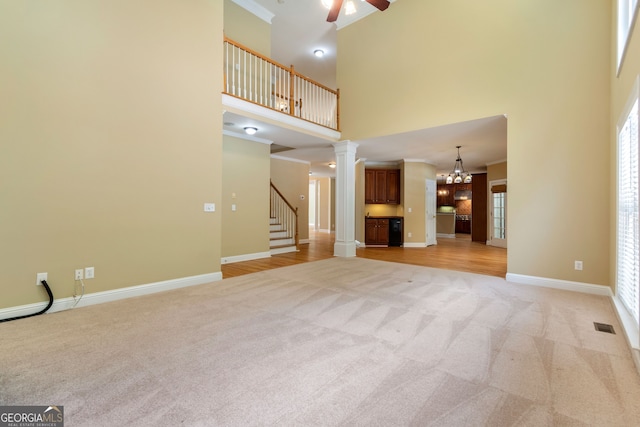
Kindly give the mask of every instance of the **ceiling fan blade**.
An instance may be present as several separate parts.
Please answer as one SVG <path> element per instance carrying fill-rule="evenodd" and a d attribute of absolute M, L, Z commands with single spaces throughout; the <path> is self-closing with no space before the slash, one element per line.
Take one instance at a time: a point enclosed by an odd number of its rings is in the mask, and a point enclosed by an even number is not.
<path fill-rule="evenodd" d="M 334 22 L 337 20 L 340 10 L 342 6 L 343 0 L 333 0 L 332 6 L 330 10 L 327 18 L 327 22 Z"/>
<path fill-rule="evenodd" d="M 374 6 L 380 10 L 380 11 L 384 11 L 385 10 L 389 7 L 390 3 L 388 0 L 366 0 L 368 3 Z"/>

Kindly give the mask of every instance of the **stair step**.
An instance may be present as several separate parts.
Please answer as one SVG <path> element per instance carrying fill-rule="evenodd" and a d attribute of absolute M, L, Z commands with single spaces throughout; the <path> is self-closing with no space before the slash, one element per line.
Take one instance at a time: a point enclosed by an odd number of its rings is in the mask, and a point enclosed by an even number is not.
<path fill-rule="evenodd" d="M 295 241 L 293 238 L 283 237 L 281 238 L 274 238 L 270 239 L 270 248 L 279 247 L 277 246 L 295 245 Z"/>
<path fill-rule="evenodd" d="M 271 231 L 270 234 L 270 238 L 273 239 L 284 238 L 288 238 L 290 237 L 288 232 L 285 230 L 281 230 L 277 231 Z"/>

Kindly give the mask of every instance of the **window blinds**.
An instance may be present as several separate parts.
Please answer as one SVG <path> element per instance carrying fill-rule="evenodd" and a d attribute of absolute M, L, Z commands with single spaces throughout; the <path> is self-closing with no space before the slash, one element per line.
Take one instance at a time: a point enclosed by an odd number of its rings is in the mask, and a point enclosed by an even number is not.
<path fill-rule="evenodd" d="M 640 302 L 639 298 L 640 276 L 640 196 L 639 192 L 638 123 L 638 99 L 636 101 L 618 136 L 618 199 L 617 280 L 616 293 L 627 309 L 633 316 L 636 322 L 640 324 Z"/>

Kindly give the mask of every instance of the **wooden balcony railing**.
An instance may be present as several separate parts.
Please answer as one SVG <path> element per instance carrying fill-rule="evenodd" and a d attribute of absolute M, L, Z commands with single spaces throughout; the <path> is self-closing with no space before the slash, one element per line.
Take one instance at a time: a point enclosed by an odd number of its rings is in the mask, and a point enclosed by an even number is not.
<path fill-rule="evenodd" d="M 299 247 L 298 216 L 298 207 L 293 207 L 271 181 L 270 186 L 271 190 L 270 195 L 270 217 L 276 219 L 278 224 L 282 227 L 282 231 L 287 233 L 288 239 L 293 239 L 293 240 L 297 250 Z"/>
<path fill-rule="evenodd" d="M 333 90 L 296 72 L 293 66 L 287 67 L 276 62 L 226 37 L 224 37 L 224 93 L 320 125 L 339 131 L 339 90 Z"/>

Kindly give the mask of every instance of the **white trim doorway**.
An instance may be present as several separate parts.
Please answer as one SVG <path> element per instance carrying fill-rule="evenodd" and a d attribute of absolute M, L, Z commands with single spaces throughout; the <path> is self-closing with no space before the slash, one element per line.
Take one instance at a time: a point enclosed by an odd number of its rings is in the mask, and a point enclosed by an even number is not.
<path fill-rule="evenodd" d="M 507 248 L 507 179 L 489 181 L 490 206 L 489 211 L 489 239 L 486 245 Z M 493 191 L 494 187 L 497 191 Z"/>
<path fill-rule="evenodd" d="M 309 222 L 308 226 L 311 231 L 318 231 L 319 227 L 319 188 L 319 184 L 318 180 L 310 179 L 309 182 L 309 206 L 308 208 Z"/>
<path fill-rule="evenodd" d="M 425 201 L 426 199 L 425 220 L 425 227 L 426 237 L 425 235 L 426 246 L 437 245 L 436 234 L 436 218 L 437 204 L 436 193 L 437 187 L 436 180 L 430 179 L 426 179 L 426 194 Z"/>

